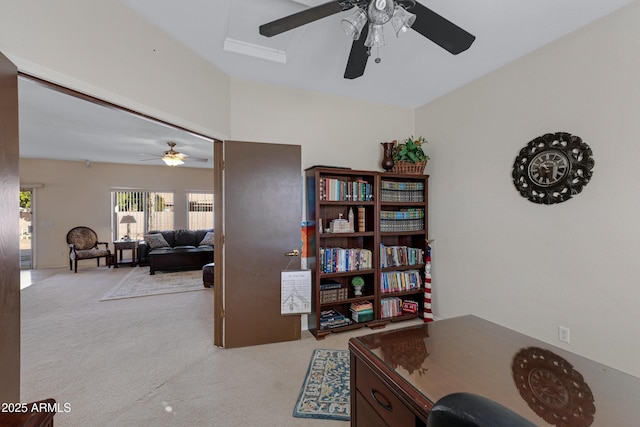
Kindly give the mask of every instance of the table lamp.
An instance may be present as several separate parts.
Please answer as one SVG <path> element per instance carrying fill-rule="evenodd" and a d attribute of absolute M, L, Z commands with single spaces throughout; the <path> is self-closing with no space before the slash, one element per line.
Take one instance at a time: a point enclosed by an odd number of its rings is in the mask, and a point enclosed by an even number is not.
<path fill-rule="evenodd" d="M 130 224 L 135 224 L 136 220 L 134 216 L 130 215 L 125 215 L 120 219 L 120 224 L 127 224 L 127 233 L 124 237 L 123 239 L 128 241 L 129 239 L 130 241 Z"/>

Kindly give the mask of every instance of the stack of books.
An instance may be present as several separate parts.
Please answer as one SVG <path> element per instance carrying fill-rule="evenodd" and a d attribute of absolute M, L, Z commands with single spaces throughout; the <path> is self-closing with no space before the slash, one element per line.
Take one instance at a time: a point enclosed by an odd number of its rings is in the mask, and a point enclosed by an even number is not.
<path fill-rule="evenodd" d="M 351 320 L 342 314 L 334 310 L 327 310 L 321 312 L 320 319 L 320 329 L 323 330 L 331 329 L 339 327 L 346 326 L 351 324 Z"/>
<path fill-rule="evenodd" d="M 343 290 L 341 283 L 333 280 L 323 280 L 320 284 L 320 303 L 326 303 L 346 299 L 348 296 L 348 289 L 344 288 Z"/>
<path fill-rule="evenodd" d="M 373 320 L 373 305 L 370 301 L 352 302 L 350 309 L 353 320 L 357 322 L 364 322 Z"/>

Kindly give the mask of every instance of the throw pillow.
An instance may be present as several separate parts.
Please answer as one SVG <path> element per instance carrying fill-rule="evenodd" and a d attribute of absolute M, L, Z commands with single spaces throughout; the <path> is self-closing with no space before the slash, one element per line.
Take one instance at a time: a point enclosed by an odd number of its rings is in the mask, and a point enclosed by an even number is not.
<path fill-rule="evenodd" d="M 145 236 L 145 239 L 148 243 L 151 249 L 155 249 L 165 247 L 170 247 L 169 243 L 166 240 L 163 236 L 164 235 L 157 233 L 159 234 L 150 234 Z"/>
<path fill-rule="evenodd" d="M 212 232 L 207 232 L 206 234 L 200 243 L 199 246 L 207 245 L 210 246 L 214 246 L 214 233 Z"/>

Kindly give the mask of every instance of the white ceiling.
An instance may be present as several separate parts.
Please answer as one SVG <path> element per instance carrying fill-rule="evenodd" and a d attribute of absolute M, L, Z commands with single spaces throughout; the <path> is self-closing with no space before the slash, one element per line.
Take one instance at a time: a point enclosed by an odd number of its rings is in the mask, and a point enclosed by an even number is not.
<path fill-rule="evenodd" d="M 175 150 L 195 158 L 207 158 L 208 162 L 192 161 L 186 160 L 184 167 L 213 168 L 213 145 L 212 140 L 121 110 L 98 104 L 49 88 L 26 78 L 19 78 L 19 107 L 20 157 L 29 158 L 116 163 L 157 166 L 165 163 L 157 157 L 169 149 L 167 142 L 176 142 Z"/>
<path fill-rule="evenodd" d="M 518 58 L 633 1 L 627 0 L 419 0 L 420 3 L 476 36 L 476 40 L 468 50 L 458 55 L 451 54 L 414 31 L 410 31 L 401 38 L 396 38 L 390 25 L 385 30 L 386 45 L 377 52 L 382 61 L 377 65 L 370 57 L 364 76 L 354 80 L 346 80 L 343 76 L 352 41 L 343 32 L 340 21 L 351 12 L 345 11 L 271 38 L 263 37 L 257 32 L 260 25 L 304 9 L 309 5 L 317 5 L 330 0 L 184 0 L 178 1 L 156 0 L 122 0 L 125 4 L 228 74 L 238 77 L 413 108 L 420 106 Z M 284 51 L 287 63 L 283 64 L 223 50 L 226 38 Z"/>
<path fill-rule="evenodd" d="M 354 80 L 342 78 L 352 41 L 342 31 L 340 22 L 349 12 L 342 12 L 272 38 L 259 35 L 258 26 L 329 0 L 122 0 L 123 3 L 231 76 L 411 108 L 416 108 L 520 57 L 629 3 L 634 0 L 418 0 L 424 5 L 476 36 L 476 40 L 468 50 L 454 56 L 414 31 L 410 31 L 401 38 L 396 38 L 391 28 L 385 30 L 387 45 L 372 53 L 383 60 L 377 64 L 370 57 L 364 76 Z M 210 158 L 208 163 L 192 162 L 185 166 L 212 167 L 212 143 L 191 134 L 47 89 L 37 84 L 22 80 L 20 84 L 20 111 L 21 157 L 29 157 L 141 164 L 162 164 L 160 160 L 140 163 L 141 154 L 159 155 L 167 148 L 166 141 L 176 141 L 178 150 L 192 156 Z M 286 57 L 286 64 L 224 50 L 227 41 L 278 51 Z"/>

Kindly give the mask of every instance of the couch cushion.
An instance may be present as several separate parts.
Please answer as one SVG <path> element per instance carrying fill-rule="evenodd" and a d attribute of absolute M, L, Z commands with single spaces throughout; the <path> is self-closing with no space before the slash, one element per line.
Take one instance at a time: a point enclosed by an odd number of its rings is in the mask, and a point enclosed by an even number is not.
<path fill-rule="evenodd" d="M 175 235 L 173 230 L 165 230 L 167 231 L 162 231 L 161 233 L 170 246 L 172 247 L 176 245 L 175 240 Z"/>
<path fill-rule="evenodd" d="M 203 239 L 199 242 L 199 246 L 207 245 L 208 246 L 214 246 L 214 233 L 212 232 L 207 232 Z"/>
<path fill-rule="evenodd" d="M 150 248 L 153 249 L 168 247 L 170 247 L 169 243 L 167 241 L 163 235 L 159 233 L 155 234 L 149 234 L 144 236 L 145 240 L 149 245 Z"/>
<path fill-rule="evenodd" d="M 191 230 L 176 230 L 174 233 L 175 239 L 175 243 L 174 247 L 177 246 L 197 246 L 198 242 L 196 239 L 196 235 L 195 231 Z"/>

